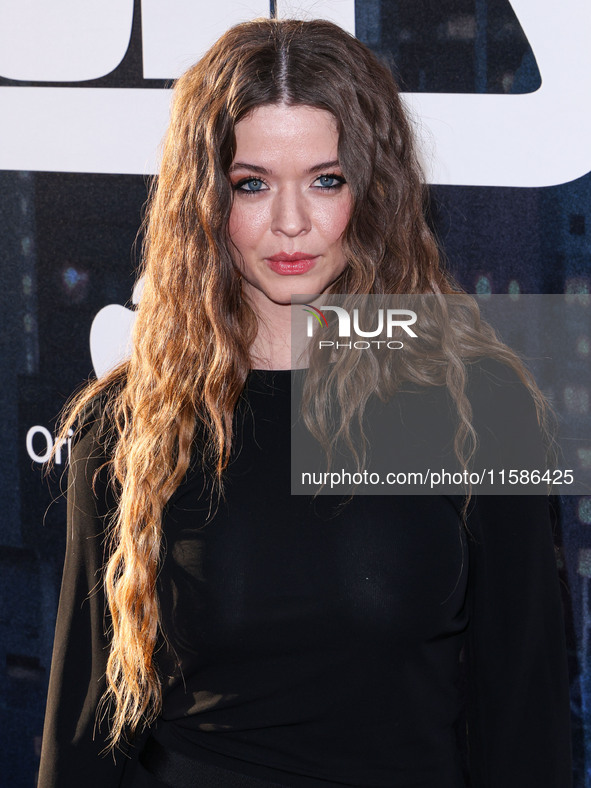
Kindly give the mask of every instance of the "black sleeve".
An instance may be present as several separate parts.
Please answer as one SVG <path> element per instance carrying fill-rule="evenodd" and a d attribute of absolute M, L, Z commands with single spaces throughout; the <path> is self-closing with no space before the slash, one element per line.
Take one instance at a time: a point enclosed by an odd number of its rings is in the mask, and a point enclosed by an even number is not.
<path fill-rule="evenodd" d="M 487 495 L 474 498 L 468 518 L 470 551 L 469 588 L 470 620 L 466 643 L 467 699 L 467 724 L 471 788 L 568 788 L 572 785 L 569 686 L 563 613 L 548 496 L 542 495 Z M 497 386 L 500 376 L 496 369 L 494 394 L 501 414 L 517 404 L 521 423 L 517 433 L 510 421 L 498 420 L 493 429 L 500 446 L 512 448 L 508 454 L 514 468 L 527 461 L 527 453 L 522 453 L 522 435 L 526 432 L 526 444 L 532 446 L 531 434 L 538 429 L 534 404 L 525 387 L 516 384 L 513 373 L 502 373 L 512 386 Z M 485 415 L 475 413 L 475 420 L 483 420 Z"/>
<path fill-rule="evenodd" d="M 474 539 L 470 546 L 470 621 L 466 645 L 468 688 L 468 744 L 472 788 L 568 788 L 572 785 L 571 764 L 569 686 L 562 608 L 547 498 L 540 496 L 486 497 L 478 500 L 468 521 Z"/>
<path fill-rule="evenodd" d="M 96 717 L 98 705 L 105 688 L 105 671 L 109 648 L 108 629 L 102 580 L 102 569 L 104 561 L 104 532 L 108 517 L 115 503 L 107 479 L 106 468 L 100 471 L 93 491 L 93 475 L 105 462 L 104 452 L 96 436 L 98 423 L 94 423 L 77 442 L 72 452 L 68 478 L 67 545 L 57 619 L 44 726 L 38 788 L 72 788 L 77 785 L 86 788 L 115 788 L 124 785 L 132 770 L 134 750 L 103 753 L 107 745 L 107 724 L 105 719 L 99 727 Z"/>

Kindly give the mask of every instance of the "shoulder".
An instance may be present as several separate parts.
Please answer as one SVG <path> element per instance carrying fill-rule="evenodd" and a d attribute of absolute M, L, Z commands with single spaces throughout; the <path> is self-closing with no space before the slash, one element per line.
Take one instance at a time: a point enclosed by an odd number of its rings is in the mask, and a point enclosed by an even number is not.
<path fill-rule="evenodd" d="M 114 405 L 125 384 L 125 375 L 108 382 L 90 399 L 80 409 L 73 430 L 72 444 L 74 448 L 73 455 L 80 455 L 92 448 L 95 454 L 102 445 L 105 454 L 113 453 L 115 432 Z"/>
<path fill-rule="evenodd" d="M 498 422 L 519 428 L 524 418 L 529 425 L 533 419 L 537 424 L 536 407 L 532 392 L 514 367 L 500 360 L 487 357 L 467 364 L 467 375 L 466 392 L 472 406 L 475 419 L 486 414 L 487 420 L 492 423 Z"/>
<path fill-rule="evenodd" d="M 103 462 L 108 462 L 112 454 L 112 442 L 109 438 L 110 429 L 108 425 L 108 418 L 100 400 L 96 399 L 89 403 L 80 414 L 74 429 L 70 454 L 70 476 L 79 474 L 83 464 L 87 471 L 94 470 Z"/>
<path fill-rule="evenodd" d="M 114 424 L 110 414 L 109 393 L 101 393 L 88 402 L 80 413 L 72 441 L 69 463 L 67 496 L 70 521 L 77 523 L 77 528 L 85 532 L 89 530 L 93 532 L 97 530 L 97 517 L 101 521 L 112 514 L 116 508 L 117 493 L 112 474 L 112 459 L 116 443 Z M 101 523 L 99 530 L 103 528 Z"/>
<path fill-rule="evenodd" d="M 517 370 L 509 365 L 495 359 L 485 358 L 470 367 L 467 388 L 467 394 L 472 410 L 472 424 L 477 435 L 478 445 L 476 461 L 479 468 L 495 473 L 495 477 L 506 479 L 511 471 L 513 478 L 528 479 L 533 470 L 543 478 L 548 465 L 551 438 L 546 426 L 542 427 L 533 389 L 523 382 Z M 519 492 L 544 494 L 547 490 L 547 484 L 520 484 L 508 490 L 513 496 Z"/>
<path fill-rule="evenodd" d="M 466 363 L 468 386 L 477 392 L 481 390 L 497 394 L 500 389 L 528 390 L 515 368 L 506 362 L 490 357 L 481 357 L 474 361 L 470 361 Z"/>

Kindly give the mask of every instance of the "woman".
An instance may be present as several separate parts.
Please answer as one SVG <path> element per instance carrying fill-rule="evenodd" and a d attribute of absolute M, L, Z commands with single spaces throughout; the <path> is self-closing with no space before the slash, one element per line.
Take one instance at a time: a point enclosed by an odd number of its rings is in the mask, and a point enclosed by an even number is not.
<path fill-rule="evenodd" d="M 80 424 L 70 469 L 68 542 L 43 742 L 39 788 L 59 786 L 376 786 L 565 788 L 570 780 L 567 680 L 561 610 L 547 501 L 543 496 L 458 499 L 441 496 L 359 496 L 348 499 L 290 495 L 290 307 L 292 294 L 350 294 L 440 294 L 458 290 L 443 268 L 423 214 L 423 189 L 411 132 L 390 73 L 364 45 L 329 22 L 259 20 L 232 28 L 177 83 L 159 179 L 151 194 L 144 252 L 144 284 L 131 359 L 75 399 L 62 428 Z M 454 338 L 446 342 L 436 392 L 449 391 L 458 414 L 456 452 L 462 463 L 473 453 L 479 414 L 474 392 L 490 399 L 508 391 L 534 430 L 543 403 L 513 355 L 481 326 L 479 334 L 465 325 L 463 351 Z M 348 393 L 342 404 L 344 435 L 369 401 L 374 362 L 358 355 L 316 373 L 315 386 L 330 379 Z M 330 453 L 332 437 L 307 381 L 305 422 Z M 396 442 L 408 446 L 415 437 L 401 418 Z M 428 379 L 426 368 L 404 374 L 412 385 Z M 470 363 L 487 355 L 503 360 Z"/>

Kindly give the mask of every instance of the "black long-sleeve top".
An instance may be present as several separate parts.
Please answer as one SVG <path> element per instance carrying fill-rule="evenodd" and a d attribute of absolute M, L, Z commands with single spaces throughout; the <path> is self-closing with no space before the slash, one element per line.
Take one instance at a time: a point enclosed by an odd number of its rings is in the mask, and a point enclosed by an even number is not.
<path fill-rule="evenodd" d="M 467 530 L 461 525 L 460 498 L 440 496 L 356 496 L 343 507 L 341 498 L 290 496 L 290 371 L 252 371 L 236 421 L 236 438 L 225 495 L 215 516 L 206 523 L 210 503 L 197 461 L 164 512 L 164 551 L 158 586 L 163 635 L 156 659 L 163 683 L 163 709 L 153 734 L 164 745 L 196 758 L 288 786 L 345 785 L 367 788 L 568 788 L 571 784 L 568 687 L 562 612 L 547 499 L 543 496 L 488 496 L 472 499 Z M 105 746 L 106 724 L 98 731 L 95 714 L 102 693 L 109 640 L 102 581 L 106 519 L 115 503 L 103 468 L 92 491 L 93 474 L 106 460 L 92 419 L 73 450 L 68 501 L 68 539 L 48 697 L 39 788 L 112 788 L 129 784 L 141 742 L 115 758 L 99 754 Z M 484 398 L 522 408 L 525 427 L 535 425 L 534 403 L 511 371 L 494 362 L 483 362 L 472 371 L 470 386 L 485 387 Z M 401 418 L 397 442 L 414 440 Z M 502 442 L 519 436 L 502 435 L 502 422 L 492 426 Z"/>

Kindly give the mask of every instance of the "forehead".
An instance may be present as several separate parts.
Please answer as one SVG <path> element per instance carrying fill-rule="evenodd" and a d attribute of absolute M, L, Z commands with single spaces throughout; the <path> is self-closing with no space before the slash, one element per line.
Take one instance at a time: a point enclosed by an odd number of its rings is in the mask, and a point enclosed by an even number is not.
<path fill-rule="evenodd" d="M 336 120 L 330 112 L 305 105 L 290 106 L 283 104 L 259 106 L 237 123 L 235 129 L 236 148 L 234 160 L 270 167 L 273 160 L 280 159 L 286 161 L 308 162 L 333 158 L 337 158 L 339 134 Z"/>

